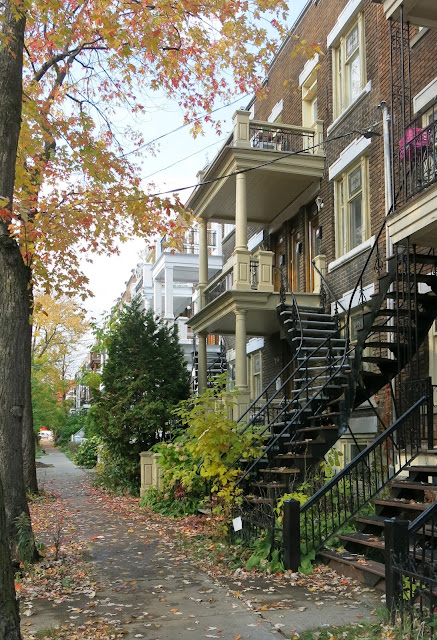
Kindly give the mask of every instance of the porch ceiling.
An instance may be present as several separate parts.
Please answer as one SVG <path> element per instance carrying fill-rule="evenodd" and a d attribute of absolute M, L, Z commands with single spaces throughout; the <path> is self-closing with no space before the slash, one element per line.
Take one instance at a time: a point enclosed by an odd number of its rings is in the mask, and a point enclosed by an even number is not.
<path fill-rule="evenodd" d="M 307 153 L 287 154 L 281 151 L 236 148 L 228 146 L 223 152 L 221 162 L 213 164 L 203 177 L 203 182 L 226 176 L 215 182 L 199 186 L 190 197 L 186 206 L 192 209 L 197 216 L 210 220 L 233 223 L 235 219 L 235 191 L 236 175 L 231 175 L 237 171 L 246 171 L 247 218 L 249 223 L 260 224 L 269 224 L 301 194 L 311 185 L 319 181 L 323 174 L 325 160 L 325 156 Z"/>
<path fill-rule="evenodd" d="M 400 6 L 403 5 L 403 17 L 405 22 L 409 22 L 416 25 L 432 28 L 437 28 L 437 13 L 435 0 L 383 0 L 384 11 L 387 18 L 392 18 L 399 21 L 400 10 Z"/>

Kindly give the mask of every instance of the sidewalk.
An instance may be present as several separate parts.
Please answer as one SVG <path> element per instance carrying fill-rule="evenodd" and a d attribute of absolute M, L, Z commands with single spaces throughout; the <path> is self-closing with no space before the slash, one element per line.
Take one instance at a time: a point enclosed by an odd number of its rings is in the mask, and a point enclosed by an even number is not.
<path fill-rule="evenodd" d="M 161 530 L 155 521 L 148 525 L 108 508 L 103 498 L 98 498 L 88 484 L 89 473 L 78 469 L 59 450 L 48 448 L 41 461 L 48 466 L 38 469 L 40 488 L 58 495 L 66 518 L 65 533 L 75 544 L 86 545 L 94 576 L 92 585 L 73 591 L 68 597 L 51 600 L 35 599 L 22 602 L 22 621 L 24 637 L 29 637 L 37 631 L 68 624 L 73 628 L 89 628 L 96 623 L 113 625 L 126 638 L 145 638 L 149 640 L 165 640 L 209 638 L 266 640 L 281 636 L 290 638 L 305 630 L 320 629 L 326 626 L 351 624 L 369 620 L 375 621 L 375 610 L 381 606 L 381 594 L 361 588 L 330 571 L 322 592 L 284 580 L 254 578 L 237 573 L 232 579 L 220 580 L 208 576 L 176 549 L 171 532 Z"/>

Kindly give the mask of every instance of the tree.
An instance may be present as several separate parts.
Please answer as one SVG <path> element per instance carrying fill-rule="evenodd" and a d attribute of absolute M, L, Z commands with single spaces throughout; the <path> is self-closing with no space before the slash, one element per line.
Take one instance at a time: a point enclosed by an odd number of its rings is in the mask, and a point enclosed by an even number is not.
<path fill-rule="evenodd" d="M 180 400 L 187 398 L 189 393 L 189 375 L 178 340 L 176 327 L 168 327 L 165 322 L 154 318 L 152 311 L 142 312 L 137 301 L 121 310 L 116 326 L 108 334 L 108 359 L 102 374 L 103 392 L 90 411 L 110 458 L 109 465 L 118 465 L 119 482 L 138 490 L 139 482 L 139 454 L 164 438 L 171 429 L 173 410 Z"/>
<path fill-rule="evenodd" d="M 0 267 L 10 272 L 11 289 L 0 291 L 0 327 L 9 326 L 10 332 L 0 331 L 0 354 L 11 347 L 14 354 L 19 344 L 25 361 L 19 376 L 2 378 L 0 394 L 8 395 L 7 407 L 20 407 L 20 416 L 11 419 L 9 408 L 4 411 L 10 423 L 1 438 L 6 463 L 2 470 L 10 534 L 15 538 L 14 516 L 25 500 L 20 464 L 14 464 L 9 449 L 15 450 L 17 437 L 21 439 L 22 427 L 31 438 L 30 375 L 30 352 L 31 332 L 28 320 L 32 305 L 32 283 L 37 283 L 47 289 L 87 295 L 85 280 L 79 269 L 79 255 L 115 251 L 118 242 L 133 234 L 149 235 L 179 226 L 172 213 L 183 211 L 178 200 L 153 196 L 142 189 L 140 151 L 151 151 L 131 124 L 133 119 L 148 109 L 147 92 L 160 91 L 175 98 L 192 121 L 194 134 L 201 128 L 200 111 L 210 112 L 217 98 L 225 99 L 239 92 L 260 92 L 263 75 L 276 43 L 260 25 L 261 11 L 273 17 L 271 24 L 277 27 L 286 7 L 282 0 L 220 0 L 151 3 L 105 0 L 29 0 L 22 9 L 20 0 L 8 0 L 5 6 L 11 8 L 11 14 L 21 16 L 12 27 L 3 19 L 2 53 L 5 60 L 10 53 L 9 39 L 13 37 L 16 59 L 21 63 L 25 48 L 24 91 L 16 92 L 21 87 L 7 65 L 0 67 L 0 86 L 14 99 L 0 115 L 0 131 L 18 137 L 22 94 L 24 98 L 22 129 L 16 167 L 15 208 L 8 189 L 0 189 L 7 202 L 1 214 L 1 230 L 5 241 L 0 244 Z M 114 123 L 129 114 L 129 126 L 123 131 Z M 17 155 L 8 138 L 8 162 L 13 162 Z M 7 261 L 7 247 L 11 248 L 15 262 Z M 10 300 L 17 304 L 6 312 Z M 14 430 L 12 441 L 6 435 Z"/>
<path fill-rule="evenodd" d="M 26 328 L 22 325 L 11 331 L 10 320 L 26 318 L 26 289 L 22 287 L 26 279 L 26 270 L 17 245 L 10 237 L 6 224 L 0 219 L 0 306 L 4 307 L 0 324 L 0 407 L 0 466 L 4 461 L 4 445 L 7 438 L 12 437 L 19 450 L 13 450 L 15 463 L 21 463 L 21 442 L 15 437 L 14 428 L 21 435 L 21 420 L 24 393 L 23 378 L 25 363 L 22 338 L 18 332 Z M 12 211 L 13 194 L 15 177 L 15 160 L 20 129 L 22 81 L 21 82 L 25 17 L 23 13 L 14 9 L 7 0 L 3 4 L 3 17 L 0 35 L 0 132 L 0 195 L 3 201 L 1 206 L 8 212 Z M 5 506 L 3 494 L 3 481 L 0 475 L 0 636 L 6 640 L 19 640 L 20 634 L 18 607 L 15 596 Z M 27 504 L 21 505 L 21 495 L 18 507 L 23 506 L 24 512 L 28 514 Z"/>

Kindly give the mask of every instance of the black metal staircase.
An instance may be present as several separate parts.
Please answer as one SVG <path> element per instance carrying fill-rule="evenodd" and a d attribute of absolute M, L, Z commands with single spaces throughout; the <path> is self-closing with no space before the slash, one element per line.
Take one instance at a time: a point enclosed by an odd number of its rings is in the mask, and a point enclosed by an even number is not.
<path fill-rule="evenodd" d="M 226 373 L 228 369 L 228 364 L 226 358 L 226 350 L 224 342 L 221 337 L 219 344 L 213 349 L 207 349 L 207 383 L 208 387 L 212 387 L 220 376 Z M 191 387 L 192 395 L 197 395 L 199 391 L 198 378 L 198 354 L 196 341 L 194 337 L 193 342 L 192 362 L 191 381 Z"/>
<path fill-rule="evenodd" d="M 247 422 L 243 429 L 260 433 L 264 439 L 264 449 L 259 459 L 247 465 L 240 480 L 245 496 L 244 508 L 249 517 L 253 507 L 273 510 L 279 496 L 297 489 L 317 466 L 328 451 L 348 428 L 352 412 L 386 385 L 391 384 L 391 395 L 397 416 L 401 415 L 418 400 L 418 388 L 407 382 L 425 376 L 420 364 L 419 351 L 437 315 L 437 256 L 423 253 L 410 246 L 395 247 L 394 255 L 386 261 L 386 269 L 384 273 L 379 244 L 383 236 L 383 226 L 368 257 L 341 323 L 336 312 L 333 316 L 324 308 L 299 307 L 294 298 L 291 306 L 282 303 L 278 308 L 279 319 L 293 352 L 292 361 L 251 406 L 241 420 Z M 420 434 L 408 464 L 418 455 L 421 444 L 428 446 L 433 443 L 432 427 L 429 423 L 425 431 L 418 422 L 409 427 Z M 373 281 L 375 265 L 378 272 L 377 292 L 367 300 L 364 295 L 365 286 Z M 359 328 L 352 342 L 350 331 L 352 308 L 354 315 L 360 314 Z M 316 549 L 321 549 L 327 540 L 334 535 L 338 527 L 327 527 Z M 387 482 L 373 488 L 375 496 Z M 408 388 L 416 393 L 405 393 Z"/>

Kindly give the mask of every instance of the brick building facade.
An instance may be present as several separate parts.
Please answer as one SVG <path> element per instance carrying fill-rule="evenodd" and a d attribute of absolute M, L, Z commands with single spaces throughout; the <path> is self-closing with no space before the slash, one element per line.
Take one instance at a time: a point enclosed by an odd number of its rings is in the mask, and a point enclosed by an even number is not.
<path fill-rule="evenodd" d="M 236 112 L 234 132 L 225 146 L 201 177 L 215 177 L 235 171 L 235 181 L 223 180 L 223 187 L 198 186 L 188 203 L 201 220 L 214 220 L 237 226 L 223 239 L 224 273 L 209 283 L 199 276 L 200 299 L 204 298 L 190 323 L 201 340 L 209 333 L 220 333 L 226 339 L 237 388 L 241 391 L 240 415 L 255 398 L 255 391 L 270 385 L 293 356 L 293 345 L 287 342 L 283 327 L 272 312 L 279 304 L 281 278 L 285 276 L 301 308 L 320 303 L 320 293 L 333 314 L 336 298 L 341 322 L 349 311 L 350 322 L 378 290 L 378 271 L 370 265 L 362 272 L 372 250 L 393 198 L 395 160 L 399 158 L 399 97 L 396 30 L 400 18 L 394 14 L 396 26 L 387 19 L 389 11 L 383 4 L 369 0 L 309 0 L 270 67 L 265 83 L 267 97 L 249 104 L 246 111 Z M 408 80 L 410 120 L 417 103 L 424 114 L 430 107 L 429 97 L 437 87 L 437 30 L 426 25 L 411 24 L 402 54 L 411 70 Z M 355 436 L 362 444 L 371 440 L 378 429 L 372 409 L 361 406 L 357 418 L 351 418 Z M 389 233 L 383 231 L 376 260 L 381 270 L 393 248 Z M 254 336 L 259 340 L 261 374 L 252 367 L 254 352 L 241 346 Z M 421 348 L 421 374 L 428 374 L 427 348 Z M 292 162 L 304 156 L 309 165 L 295 167 Z M 353 437 L 349 433 L 345 453 L 350 456 Z M 271 163 L 269 173 L 260 167 L 264 160 Z M 351 302 L 350 298 L 362 273 L 360 286 Z M 260 287 L 262 272 L 271 274 Z M 375 371 L 375 364 L 368 362 L 366 372 Z M 241 169 L 248 170 L 243 187 Z M 405 101 L 406 87 L 402 84 L 401 99 Z M 360 318 L 350 335 L 361 328 Z M 386 392 L 380 394 L 380 405 L 387 396 Z M 314 269 L 313 260 L 325 279 Z M 249 174 L 258 174 L 258 182 Z M 280 164 L 286 156 L 288 164 Z"/>

